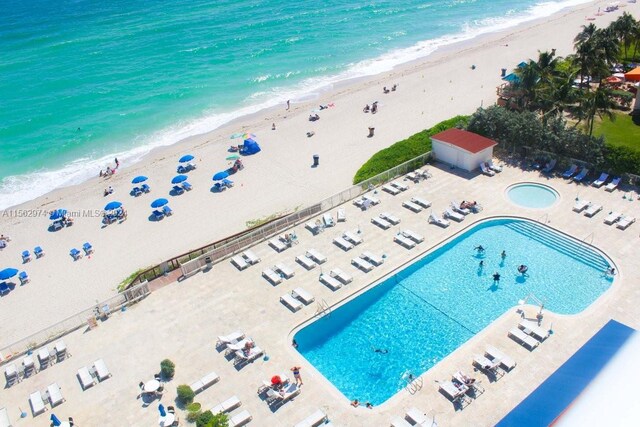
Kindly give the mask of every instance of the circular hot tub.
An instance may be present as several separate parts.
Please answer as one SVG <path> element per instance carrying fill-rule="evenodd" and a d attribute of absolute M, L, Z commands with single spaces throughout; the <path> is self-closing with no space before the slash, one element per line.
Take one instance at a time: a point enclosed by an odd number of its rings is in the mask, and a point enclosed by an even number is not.
<path fill-rule="evenodd" d="M 511 202 L 522 207 L 536 209 L 542 209 L 550 207 L 555 204 L 559 197 L 558 192 L 551 187 L 543 184 L 533 183 L 518 183 L 507 188 L 507 195 Z"/>

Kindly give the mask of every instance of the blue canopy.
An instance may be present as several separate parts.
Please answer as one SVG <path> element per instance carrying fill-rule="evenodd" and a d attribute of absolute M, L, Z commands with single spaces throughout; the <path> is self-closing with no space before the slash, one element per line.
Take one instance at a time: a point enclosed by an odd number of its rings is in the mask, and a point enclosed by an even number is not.
<path fill-rule="evenodd" d="M 4 270 L 0 271 L 0 280 L 5 280 L 10 278 L 14 276 L 18 273 L 18 270 L 13 268 L 5 268 Z"/>
<path fill-rule="evenodd" d="M 159 404 L 158 408 L 161 417 L 165 417 L 166 416 L 166 412 L 164 406 L 161 404 Z"/>
<path fill-rule="evenodd" d="M 146 181 L 148 178 L 145 176 L 136 176 L 132 181 L 133 184 L 137 184 Z"/>
<path fill-rule="evenodd" d="M 151 203 L 151 207 L 154 208 L 159 208 L 167 204 L 168 204 L 168 200 L 163 198 L 160 198 L 155 200 Z"/>
<path fill-rule="evenodd" d="M 52 413 L 50 417 L 51 423 L 52 421 L 52 425 L 58 427 L 56 426 L 61 426 L 62 423 L 61 422 L 56 415 Z"/>
<path fill-rule="evenodd" d="M 250 138 L 245 140 L 242 148 L 240 152 L 240 154 L 246 155 L 250 155 L 255 154 L 261 151 L 260 147 L 256 141 Z"/>
<path fill-rule="evenodd" d="M 226 171 L 222 171 L 217 173 L 213 176 L 213 180 L 216 181 L 222 180 L 228 177 L 229 175 L 230 174 Z"/>
<path fill-rule="evenodd" d="M 188 162 L 194 159 L 194 156 L 189 154 L 182 156 L 179 160 L 180 163 L 183 163 Z"/>
<path fill-rule="evenodd" d="M 187 180 L 189 178 L 185 175 L 178 175 L 174 177 L 171 182 L 173 184 L 178 184 L 183 182 Z"/>
<path fill-rule="evenodd" d="M 516 83 L 520 81 L 520 79 L 515 73 L 511 73 L 502 78 L 502 80 L 512 83 Z"/>
<path fill-rule="evenodd" d="M 107 211 L 114 210 L 120 208 L 122 205 L 122 203 L 117 201 L 112 201 L 105 206 L 104 210 Z"/>
<path fill-rule="evenodd" d="M 65 209 L 57 209 L 53 211 L 52 211 L 49 218 L 53 221 L 61 219 L 65 214 L 66 216 L 67 210 Z"/>

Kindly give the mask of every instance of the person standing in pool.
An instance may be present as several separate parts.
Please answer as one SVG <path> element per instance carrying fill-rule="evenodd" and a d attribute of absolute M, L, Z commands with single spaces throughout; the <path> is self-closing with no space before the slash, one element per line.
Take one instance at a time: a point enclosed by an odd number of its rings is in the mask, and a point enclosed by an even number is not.
<path fill-rule="evenodd" d="M 501 259 L 503 260 L 505 259 L 507 255 L 505 250 L 503 250 L 501 254 Z"/>
<path fill-rule="evenodd" d="M 500 275 L 497 271 L 496 273 L 494 273 L 493 277 L 494 285 L 499 283 L 500 279 Z"/>

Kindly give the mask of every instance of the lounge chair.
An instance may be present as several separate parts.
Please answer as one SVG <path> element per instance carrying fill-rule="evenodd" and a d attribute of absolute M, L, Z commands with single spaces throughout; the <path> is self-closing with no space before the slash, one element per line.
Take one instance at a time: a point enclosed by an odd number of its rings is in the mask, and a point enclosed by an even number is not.
<path fill-rule="evenodd" d="M 142 184 L 140 188 L 142 192 L 147 193 L 149 193 L 151 189 L 149 185 L 145 184 Z"/>
<path fill-rule="evenodd" d="M 344 284 L 347 284 L 352 282 L 353 278 L 349 275 L 338 268 L 337 268 L 330 270 L 330 276 L 331 276 L 335 278 Z"/>
<path fill-rule="evenodd" d="M 338 246 L 345 251 L 349 251 L 350 250 L 355 246 L 340 236 L 337 237 L 332 241 Z"/>
<path fill-rule="evenodd" d="M 314 296 L 304 289 L 300 287 L 297 287 L 292 291 L 291 296 L 301 301 L 306 305 L 310 304 L 311 303 L 315 300 Z"/>
<path fill-rule="evenodd" d="M 618 229 L 624 230 L 630 225 L 636 221 L 635 217 L 632 217 L 627 215 L 623 215 L 619 220 L 616 226 L 617 226 Z"/>
<path fill-rule="evenodd" d="M 138 196 L 142 195 L 142 190 L 138 187 L 133 187 L 131 191 L 131 193 L 134 197 L 138 197 Z"/>
<path fill-rule="evenodd" d="M 242 256 L 238 255 L 231 257 L 231 262 L 237 269 L 242 271 L 243 270 L 248 267 L 249 267 L 249 265 Z"/>
<path fill-rule="evenodd" d="M 567 170 L 562 174 L 563 178 L 568 179 L 572 177 L 576 172 L 578 168 L 578 166 L 574 164 L 572 164 L 568 170 Z"/>
<path fill-rule="evenodd" d="M 234 395 L 221 403 L 211 408 L 211 412 L 215 415 L 221 413 L 228 413 L 241 406 L 242 404 L 238 397 Z"/>
<path fill-rule="evenodd" d="M 609 192 L 611 192 L 615 190 L 621 181 L 621 178 L 619 177 L 615 177 L 610 183 L 605 186 L 605 190 Z"/>
<path fill-rule="evenodd" d="M 154 210 L 152 213 L 154 220 L 159 221 L 163 219 L 165 215 L 164 214 L 162 211 L 158 210 Z"/>
<path fill-rule="evenodd" d="M 0 282 L 0 295 L 5 295 L 9 293 L 10 291 L 10 289 L 6 282 Z"/>
<path fill-rule="evenodd" d="M 243 339 L 236 342 L 227 344 L 225 354 L 229 354 L 234 353 L 237 351 L 242 351 L 248 342 L 249 343 L 254 343 L 253 339 L 247 337 Z"/>
<path fill-rule="evenodd" d="M 395 181 L 390 183 L 391 185 L 401 191 L 406 191 L 410 188 L 407 185 L 399 181 Z"/>
<path fill-rule="evenodd" d="M 325 227 L 332 227 L 336 224 L 335 223 L 331 214 L 329 213 L 325 213 L 322 218 L 323 218 L 323 222 Z"/>
<path fill-rule="evenodd" d="M 305 228 L 312 232 L 313 235 L 316 235 L 323 231 L 323 228 L 321 223 L 317 223 L 313 221 L 308 221 L 310 222 L 305 223 Z"/>
<path fill-rule="evenodd" d="M 489 176 L 494 176 L 495 174 L 495 172 L 490 169 L 486 164 L 485 162 L 481 162 L 480 164 L 480 168 L 483 174 Z"/>
<path fill-rule="evenodd" d="M 27 377 L 32 375 L 33 374 L 37 373 L 37 370 L 32 355 L 28 355 L 24 357 L 23 356 L 22 363 L 24 370 L 24 374 L 23 372 L 24 377 Z"/>
<path fill-rule="evenodd" d="M 0 427 L 12 427 L 12 425 L 9 417 L 7 411 L 7 409 L 3 407 L 4 408 L 0 408 Z"/>
<path fill-rule="evenodd" d="M 500 363 L 500 366 L 507 371 L 511 371 L 512 369 L 516 367 L 516 362 L 510 357 L 506 355 L 502 352 L 496 348 L 490 345 L 486 345 L 485 350 L 485 355 L 489 357 L 492 361 L 497 359 Z"/>
<path fill-rule="evenodd" d="M 310 270 L 316 267 L 317 263 L 305 255 L 300 255 L 295 258 L 295 260 L 305 268 L 305 269 Z"/>
<path fill-rule="evenodd" d="M 395 187 L 389 184 L 386 184 L 382 186 L 382 190 L 387 192 L 395 196 L 396 195 L 400 193 L 401 191 Z"/>
<path fill-rule="evenodd" d="M 103 359 L 99 359 L 94 362 L 94 367 L 98 380 L 101 382 L 111 377 L 112 375 L 108 369 Z"/>
<path fill-rule="evenodd" d="M 528 335 L 534 336 L 536 338 L 540 341 L 544 341 L 545 339 L 549 337 L 549 330 L 544 328 L 540 326 L 535 322 L 525 319 L 520 321 L 518 326 Z"/>
<path fill-rule="evenodd" d="M 575 202 L 573 209 L 574 212 L 580 213 L 590 205 L 590 202 L 586 200 L 582 199 L 577 199 Z"/>
<path fill-rule="evenodd" d="M 412 197 L 411 200 L 411 202 L 416 203 L 416 204 L 421 206 L 424 208 L 429 208 L 432 204 L 431 202 L 418 197 Z"/>
<path fill-rule="evenodd" d="M 433 223 L 440 226 L 444 228 L 449 226 L 450 222 L 434 213 L 431 213 L 428 219 L 429 223 Z"/>
<path fill-rule="evenodd" d="M 604 219 L 604 223 L 608 225 L 611 225 L 618 221 L 622 216 L 622 214 L 618 212 L 613 211 L 609 213 L 609 215 Z"/>
<path fill-rule="evenodd" d="M 274 286 L 280 284 L 282 281 L 282 277 L 273 270 L 270 268 L 266 268 L 268 269 L 263 270 L 262 275 L 264 277 Z"/>
<path fill-rule="evenodd" d="M 40 246 L 36 246 L 34 249 L 34 253 L 36 257 L 36 259 L 41 257 L 45 255 L 44 251 L 43 250 Z"/>
<path fill-rule="evenodd" d="M 555 167 L 557 162 L 556 159 L 551 159 L 542 170 L 542 172 L 547 174 L 552 172 Z"/>
<path fill-rule="evenodd" d="M 67 349 L 66 345 L 63 340 L 59 340 L 55 345 L 54 348 L 56 355 L 57 361 L 59 362 L 65 359 L 69 354 L 67 351 Z"/>
<path fill-rule="evenodd" d="M 376 205 L 380 203 L 380 200 L 377 198 L 373 196 L 369 195 L 364 195 L 363 198 L 364 200 L 369 202 L 373 205 Z"/>
<path fill-rule="evenodd" d="M 36 391 L 30 395 L 29 400 L 32 411 L 34 417 L 44 412 L 46 408 L 40 391 Z"/>
<path fill-rule="evenodd" d="M 409 423 L 406 419 L 396 416 L 391 421 L 391 427 L 412 427 L 413 425 Z"/>
<path fill-rule="evenodd" d="M 320 282 L 324 284 L 328 287 L 333 291 L 335 291 L 342 287 L 342 283 L 341 283 L 333 277 L 328 274 L 321 274 L 319 278 Z"/>
<path fill-rule="evenodd" d="M 411 249 L 413 248 L 417 245 L 414 241 L 407 238 L 403 235 L 399 233 L 395 235 L 394 240 L 394 241 L 398 243 L 406 248 Z"/>
<path fill-rule="evenodd" d="M 466 216 L 470 214 L 471 210 L 467 208 L 461 208 L 462 204 L 457 202 L 456 200 L 453 200 L 450 205 L 450 207 L 453 211 L 461 214 Z"/>
<path fill-rule="evenodd" d="M 246 261 L 252 265 L 254 265 L 260 262 L 261 260 L 254 252 L 250 250 L 245 250 L 242 254 Z"/>
<path fill-rule="evenodd" d="M 592 217 L 602 210 L 603 208 L 602 206 L 594 203 L 590 203 L 584 212 L 584 215 L 588 217 Z"/>
<path fill-rule="evenodd" d="M 185 180 L 182 184 L 182 188 L 186 191 L 190 191 L 192 189 L 192 185 L 186 181 Z"/>
<path fill-rule="evenodd" d="M 44 347 L 39 350 L 37 355 L 41 370 L 47 368 L 51 359 L 51 356 L 48 349 Z"/>
<path fill-rule="evenodd" d="M 525 334 L 523 331 L 516 327 L 514 327 L 508 332 L 508 336 L 510 337 L 519 343 L 530 348 L 531 350 L 535 349 L 540 342 L 529 335 Z"/>
<path fill-rule="evenodd" d="M 240 350 L 235 352 L 235 364 L 246 363 L 251 363 L 257 359 L 264 354 L 264 350 L 257 346 L 255 346 L 250 349 L 249 353 L 245 355 L 244 351 Z"/>
<path fill-rule="evenodd" d="M 306 256 L 310 257 L 312 259 L 319 264 L 321 264 L 327 261 L 327 257 L 318 251 L 314 249 L 310 249 L 306 251 Z"/>
<path fill-rule="evenodd" d="M 502 374 L 499 370 L 500 361 L 496 359 L 491 360 L 487 358 L 483 355 L 476 354 L 474 356 L 472 364 L 480 370 L 486 373 L 491 373 L 498 376 Z"/>
<path fill-rule="evenodd" d="M 466 385 L 462 385 L 458 387 L 451 381 L 438 381 L 439 389 L 444 392 L 453 403 L 460 400 L 465 400 L 466 392 L 468 391 L 468 387 Z"/>
<path fill-rule="evenodd" d="M 402 204 L 402 206 L 412 211 L 417 213 L 421 211 L 422 211 L 423 208 L 419 205 L 411 201 L 404 201 Z"/>
<path fill-rule="evenodd" d="M 424 241 L 424 237 L 423 236 L 408 229 L 406 229 L 400 232 L 403 236 L 412 240 L 416 243 L 420 243 Z"/>
<path fill-rule="evenodd" d="M 96 380 L 91 376 L 89 369 L 85 366 L 84 366 L 77 371 L 77 376 L 81 385 L 81 387 L 83 391 L 95 385 L 96 384 Z"/>
<path fill-rule="evenodd" d="M 274 266 L 275 271 L 278 272 L 287 279 L 288 279 L 292 278 L 295 274 L 295 272 L 289 267 L 285 264 L 283 263 L 279 263 Z"/>
<path fill-rule="evenodd" d="M 73 261 L 78 260 L 82 257 L 82 253 L 78 250 L 75 248 L 74 248 L 70 250 L 70 256 L 75 260 Z"/>
<path fill-rule="evenodd" d="M 247 410 L 243 410 L 230 418 L 229 421 L 229 427 L 238 427 L 243 426 L 250 422 L 252 420 L 252 416 Z"/>
<path fill-rule="evenodd" d="M 30 282 L 30 279 L 26 271 L 21 271 L 18 276 L 21 286 Z"/>
<path fill-rule="evenodd" d="M 223 347 L 228 345 L 229 344 L 235 343 L 244 338 L 246 334 L 240 331 L 235 331 L 225 336 L 218 336 L 217 339 L 216 346 L 219 347 Z"/>
<path fill-rule="evenodd" d="M 86 255 L 93 253 L 93 248 L 91 244 L 87 242 L 86 241 L 83 245 L 83 249 Z"/>
<path fill-rule="evenodd" d="M 306 418 L 295 425 L 294 427 L 316 427 L 324 424 L 328 421 L 328 417 L 322 410 L 318 409 L 314 413 L 310 415 Z"/>
<path fill-rule="evenodd" d="M 465 216 L 459 213 L 455 212 L 450 208 L 447 208 L 443 214 L 444 218 L 448 219 L 452 219 L 456 221 L 456 222 L 460 222 L 464 220 Z"/>
<path fill-rule="evenodd" d="M 27 262 L 31 261 L 31 255 L 29 251 L 28 250 L 24 250 L 21 255 L 22 257 L 22 261 L 23 263 L 27 263 Z"/>
<path fill-rule="evenodd" d="M 13 363 L 12 363 L 5 366 L 5 377 L 7 386 L 9 387 L 14 384 L 18 382 L 19 382 L 19 378 L 18 371 L 15 364 Z"/>
<path fill-rule="evenodd" d="M 371 220 L 372 223 L 385 230 L 390 228 L 393 225 L 381 217 L 373 217 Z"/>
<path fill-rule="evenodd" d="M 380 217 L 386 220 L 395 225 L 399 224 L 401 221 L 399 218 L 387 212 L 384 212 L 380 214 Z"/>
<path fill-rule="evenodd" d="M 268 241 L 269 246 L 270 246 L 279 253 L 287 249 L 290 246 L 285 245 L 280 239 L 276 238 L 275 238 Z"/>
<path fill-rule="evenodd" d="M 376 266 L 380 266 L 384 263 L 384 259 L 368 251 L 366 251 L 362 253 L 362 258 L 366 260 L 372 264 Z"/>
<path fill-rule="evenodd" d="M 173 213 L 172 209 L 167 205 L 166 205 L 162 207 L 162 211 L 165 216 L 171 216 Z"/>
<path fill-rule="evenodd" d="M 374 267 L 373 265 L 364 259 L 359 257 L 356 257 L 351 260 L 351 263 L 357 267 L 358 268 L 366 272 L 367 272 L 371 271 Z"/>
<path fill-rule="evenodd" d="M 346 214 L 344 209 L 338 209 L 337 212 L 337 222 L 346 222 Z"/>
<path fill-rule="evenodd" d="M 583 168 L 578 175 L 577 175 L 572 179 L 576 182 L 581 182 L 586 176 L 589 172 L 589 169 L 587 168 Z"/>
<path fill-rule="evenodd" d="M 47 388 L 47 395 L 52 408 L 64 402 L 66 400 L 63 396 L 60 388 L 57 383 L 51 383 Z"/>
<path fill-rule="evenodd" d="M 604 173 L 601 173 L 600 177 L 592 183 L 592 186 L 599 188 L 605 183 L 609 176 L 608 174 L 603 172 Z"/>
<path fill-rule="evenodd" d="M 174 185 L 172 188 L 172 190 L 173 194 L 180 195 L 184 193 L 184 189 L 181 187 L 177 185 Z"/>
<path fill-rule="evenodd" d="M 343 234 L 343 238 L 348 241 L 355 245 L 359 245 L 360 244 L 364 241 L 360 235 L 360 234 L 356 232 L 355 234 L 349 231 L 345 231 Z"/>
<path fill-rule="evenodd" d="M 301 390 L 296 384 L 290 384 L 287 388 L 279 392 L 272 389 L 267 390 L 267 400 L 271 405 L 280 406 L 288 402 L 300 394 Z"/>
<path fill-rule="evenodd" d="M 285 294 L 280 297 L 280 301 L 294 312 L 296 312 L 302 308 L 304 307 L 303 303 L 296 299 L 290 294 Z"/>
<path fill-rule="evenodd" d="M 499 173 L 502 172 L 502 167 L 493 163 L 492 159 L 490 159 L 490 160 L 486 162 L 486 164 L 490 170 L 494 171 Z"/>
<path fill-rule="evenodd" d="M 428 427 L 429 426 L 437 427 L 434 418 L 426 415 L 426 414 L 414 407 L 413 407 L 406 411 L 406 418 L 410 420 L 414 424 L 412 425 Z"/>

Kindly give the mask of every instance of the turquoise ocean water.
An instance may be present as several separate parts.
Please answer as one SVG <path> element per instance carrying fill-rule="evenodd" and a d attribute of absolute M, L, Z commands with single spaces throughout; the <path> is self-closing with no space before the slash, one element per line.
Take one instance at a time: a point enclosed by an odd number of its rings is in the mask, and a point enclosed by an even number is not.
<path fill-rule="evenodd" d="M 374 1 L 328 0 L 320 2 L 305 0 L 292 1 L 118 0 L 0 0 L 0 185 L 0 209 L 24 202 L 61 186 L 79 183 L 93 176 L 117 155 L 126 165 L 139 160 L 152 148 L 172 144 L 187 136 L 211 130 L 232 119 L 285 101 L 311 99 L 337 81 L 380 73 L 401 63 L 428 55 L 439 46 L 511 26 L 530 19 L 549 15 L 564 7 L 588 0 L 545 2 L 538 0 L 417 0 Z"/>

